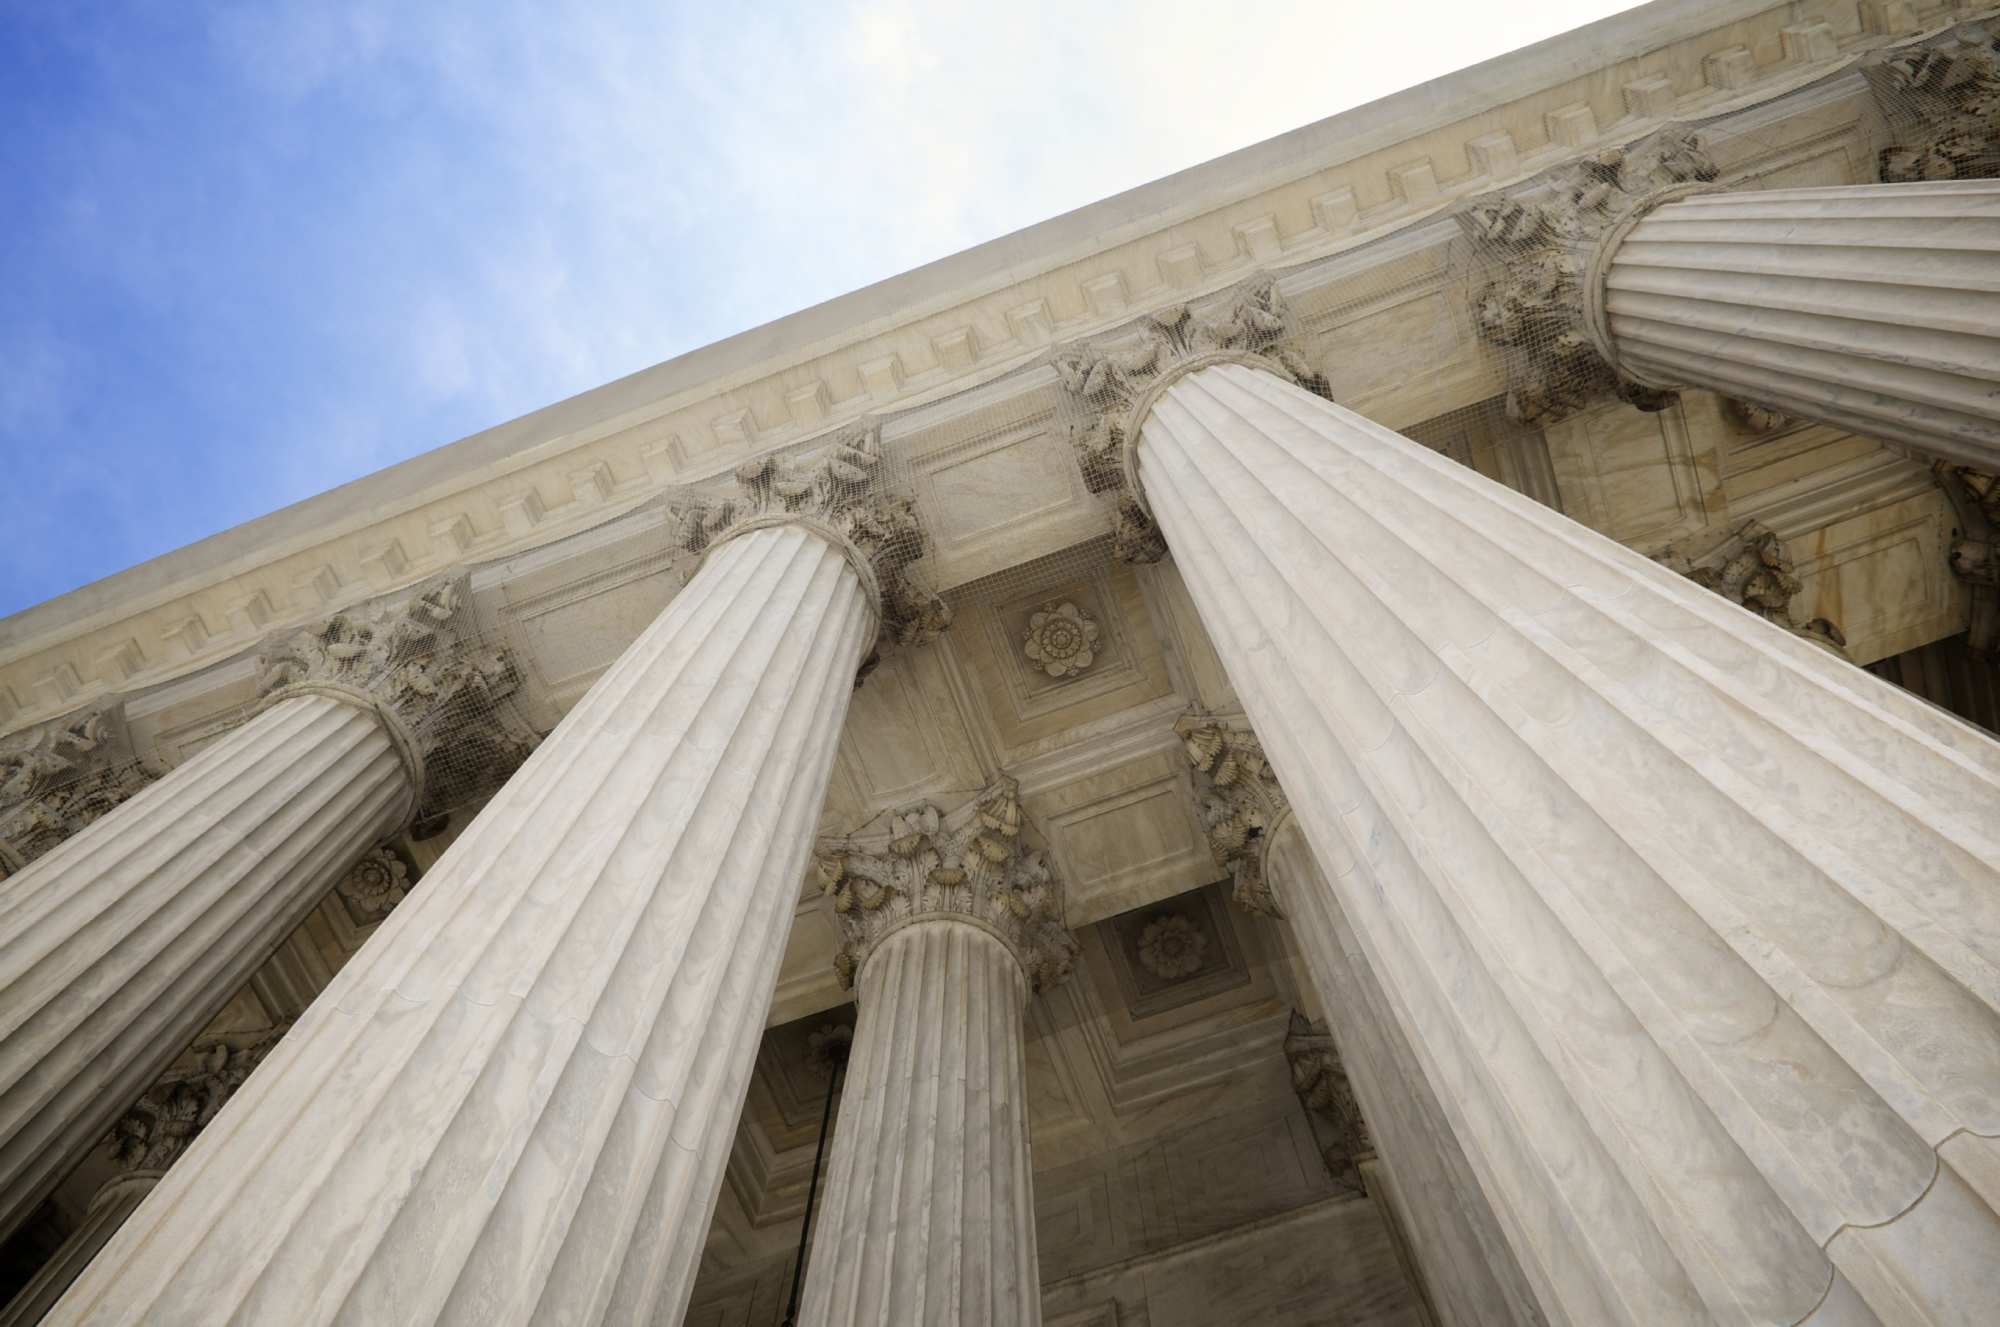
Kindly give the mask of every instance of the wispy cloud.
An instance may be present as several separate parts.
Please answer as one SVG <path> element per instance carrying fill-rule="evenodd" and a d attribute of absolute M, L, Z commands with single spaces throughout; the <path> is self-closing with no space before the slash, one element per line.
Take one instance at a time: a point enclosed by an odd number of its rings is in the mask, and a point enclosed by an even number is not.
<path fill-rule="evenodd" d="M 562 11 L 528 0 L 251 0 L 202 8 L 133 0 L 127 5 L 16 7 L 0 18 L 0 167 L 28 201 L 0 225 L 0 447 L 16 475 L 60 453 L 68 492 L 106 515 L 99 530 L 51 519 L 31 526 L 37 553 L 0 564 L 0 611 L 10 610 L 469 432 L 765 320 L 1621 7 L 1605 0 L 1554 0 L 1528 9 L 1463 3 L 1411 25 L 1394 7 L 1322 0 L 1266 0 L 1254 17 L 1190 0 L 952 5 L 904 0 L 714 7 L 617 0 Z"/>

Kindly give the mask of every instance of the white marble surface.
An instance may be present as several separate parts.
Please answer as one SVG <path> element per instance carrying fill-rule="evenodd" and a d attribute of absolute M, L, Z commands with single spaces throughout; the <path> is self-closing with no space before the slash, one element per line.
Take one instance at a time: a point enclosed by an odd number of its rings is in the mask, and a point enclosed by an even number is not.
<path fill-rule="evenodd" d="M 841 551 L 798 526 L 763 528 L 728 542 L 585 697 L 352 960 L 56 1308 L 51 1323 L 515 1324 L 677 1321 L 686 1301 L 765 1015 L 854 675 L 875 628 L 860 582 Z"/>
<path fill-rule="evenodd" d="M 401 822 L 412 796 L 408 775 L 378 716 L 322 694 L 286 698 L 0 884 L 0 1236 L 26 1215 L 205 1025 L 362 852 Z"/>
<path fill-rule="evenodd" d="M 1266 849 L 1266 873 L 1290 924 L 1326 1012 L 1345 1069 L 1377 1148 L 1396 1179 L 1392 1200 L 1399 1213 L 1441 1327 L 1520 1327 L 1547 1322 L 1499 1226 L 1373 974 L 1351 949 L 1351 932 L 1294 816 L 1286 818 Z"/>
<path fill-rule="evenodd" d="M 810 1256 L 800 1321 L 810 1327 L 1038 1327 L 1040 1308 L 1026 1102 L 1023 1013 L 1029 990 L 1019 962 L 997 935 L 969 922 L 941 918 L 915 921 L 884 939 L 861 967 L 858 993 L 859 1019 Z"/>
<path fill-rule="evenodd" d="M 1602 537 L 1360 417 L 1244 366 L 1222 365 L 1180 379 L 1143 424 L 1139 479 L 1336 897 L 1551 1319 L 1583 1323 L 1989 1322 L 2000 1315 L 2000 968 L 2000 744 Z"/>
<path fill-rule="evenodd" d="M 1643 217 L 1607 254 L 1599 300 L 1615 359 L 1624 371 L 1658 387 L 1698 386 L 1991 471 L 2000 461 L 2000 180 L 1972 180 L 1843 186 L 1704 194 L 1662 204 Z"/>

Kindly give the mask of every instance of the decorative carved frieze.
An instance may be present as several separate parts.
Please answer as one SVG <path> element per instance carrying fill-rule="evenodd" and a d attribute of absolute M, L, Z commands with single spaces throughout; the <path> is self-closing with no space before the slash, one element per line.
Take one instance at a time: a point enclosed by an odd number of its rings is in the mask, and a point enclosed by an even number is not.
<path fill-rule="evenodd" d="M 1669 192 L 1716 179 L 1717 169 L 1693 131 L 1672 127 L 1628 147 L 1616 147 L 1559 167 L 1502 196 L 1475 202 L 1458 215 L 1461 226 L 1477 247 L 1503 264 L 1505 275 L 1484 288 L 1475 301 L 1475 317 L 1481 337 L 1503 349 L 1509 378 L 1508 413 L 1517 421 L 1535 428 L 1558 422 L 1603 397 L 1616 395 L 1641 409 L 1660 410 L 1670 396 L 1619 377 L 1586 328 L 1585 288 L 1598 250 L 1625 218 L 1637 215 Z"/>
<path fill-rule="evenodd" d="M 1892 141 L 1879 152 L 1878 173 L 1883 183 L 1990 178 L 2000 175 L 2000 39 L 1979 27 L 1950 32 L 1932 43 L 1888 53 L 1866 67 L 1866 77 L 1890 127 Z"/>
<path fill-rule="evenodd" d="M 1966 467 L 1935 463 L 1934 472 L 1954 509 L 1956 527 L 1948 555 L 1951 571 L 1967 588 L 1970 605 L 1967 646 L 1978 655 L 2000 653 L 2000 479 Z"/>
<path fill-rule="evenodd" d="M 822 446 L 796 456 L 763 455 L 736 467 L 730 488 L 677 496 L 668 505 L 676 520 L 675 540 L 683 551 L 697 555 L 745 529 L 791 521 L 813 522 L 845 541 L 859 561 L 867 566 L 879 590 L 883 635 L 901 645 L 920 645 L 935 639 L 952 623 L 952 609 L 913 575 L 910 567 L 924 556 L 927 544 L 910 497 L 888 492 L 878 429 L 870 423 L 843 430 Z"/>
<path fill-rule="evenodd" d="M 1095 663 L 1100 626 L 1072 602 L 1047 603 L 1030 616 L 1023 642 L 1023 652 L 1030 662 L 1049 677 L 1060 679 L 1078 675 Z"/>
<path fill-rule="evenodd" d="M 90 708 L 7 738 L 0 746 L 0 879 L 27 864 L 119 805 L 158 776 L 161 769 L 135 759 L 120 704 Z"/>
<path fill-rule="evenodd" d="M 192 1047 L 184 1063 L 153 1086 L 118 1120 L 104 1142 L 111 1162 L 121 1171 L 166 1169 L 186 1151 L 196 1137 L 290 1029 L 288 1022 L 243 1045 L 220 1037 Z"/>
<path fill-rule="evenodd" d="M 336 885 L 334 889 L 358 924 L 367 924 L 379 921 L 404 899 L 413 884 L 407 863 L 393 850 L 383 845 L 366 852 Z"/>
<path fill-rule="evenodd" d="M 1373 1142 L 1333 1040 L 1326 1027 L 1293 1010 L 1283 1048 L 1291 1071 L 1293 1086 L 1312 1123 L 1328 1173 L 1343 1191 L 1358 1195 L 1366 1191 L 1359 1163 L 1374 1154 Z"/>
<path fill-rule="evenodd" d="M 512 653 L 481 638 L 470 616 L 465 576 L 456 574 L 426 583 L 403 599 L 344 610 L 309 628 L 276 638 L 266 645 L 259 658 L 259 690 L 269 698 L 291 691 L 332 691 L 371 700 L 423 775 L 417 819 L 430 820 L 498 788 L 534 747 L 534 736 L 503 703 L 520 687 L 520 674 Z"/>
<path fill-rule="evenodd" d="M 928 802 L 891 815 L 887 838 L 859 837 L 820 844 L 814 864 L 823 892 L 831 897 L 843 942 L 835 963 L 843 985 L 849 986 L 877 942 L 895 928 L 922 917 L 968 917 L 997 933 L 1013 950 L 1036 991 L 1061 981 L 1070 970 L 1079 945 L 1064 925 L 1061 887 L 1044 852 L 1031 842 L 1015 784 L 1005 779 L 949 815 Z"/>
<path fill-rule="evenodd" d="M 1169 305 L 1103 336 L 1058 348 L 1051 361 L 1065 394 L 1068 411 L 1066 432 L 1090 492 L 1118 495 L 1113 553 L 1123 562 L 1155 562 L 1165 555 L 1165 544 L 1133 485 L 1133 468 L 1126 449 L 1135 441 L 1152 393 L 1182 370 L 1214 357 L 1244 358 L 1320 395 L 1329 395 L 1328 383 L 1291 347 L 1292 319 L 1274 278 L 1263 274 L 1204 301 Z"/>
<path fill-rule="evenodd" d="M 1274 918 L 1284 917 L 1266 878 L 1263 857 L 1269 834 L 1290 810 L 1288 800 L 1264 756 L 1260 742 L 1242 721 L 1197 713 L 1184 716 L 1174 726 L 1193 768 L 1198 811 L 1213 857 L 1232 876 L 1232 900 L 1246 911 Z"/>
<path fill-rule="evenodd" d="M 1755 519 L 1747 519 L 1729 527 L 1688 538 L 1655 554 L 1655 560 L 1703 586 L 1838 655 L 1846 644 L 1842 631 L 1827 618 L 1799 619 L 1792 600 L 1804 588 L 1779 537 Z"/>

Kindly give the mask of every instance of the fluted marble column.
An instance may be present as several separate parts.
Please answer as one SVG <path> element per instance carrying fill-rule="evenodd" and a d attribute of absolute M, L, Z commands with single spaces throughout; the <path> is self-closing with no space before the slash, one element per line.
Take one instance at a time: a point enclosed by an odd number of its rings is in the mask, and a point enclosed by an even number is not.
<path fill-rule="evenodd" d="M 591 689 L 316 1001 L 54 1311 L 53 1323 L 517 1324 L 677 1322 L 689 1291 L 763 1024 L 856 671 L 883 625 L 914 637 L 879 583 L 922 548 L 906 506 L 874 500 L 827 468 L 802 473 L 766 463 L 739 471 L 743 493 L 683 512 L 676 530 L 707 557 L 685 589 Z M 875 454 L 845 447 L 839 473 L 861 475 Z"/>
<path fill-rule="evenodd" d="M 363 700 L 316 692 L 286 697 L 0 884 L 0 1235 L 14 1227 L 184 1048 L 357 857 L 411 811 L 416 791 L 412 768 L 379 715 Z"/>
<path fill-rule="evenodd" d="M 1639 207 L 1607 232 L 1584 284 L 1586 319 L 1599 348 L 1626 377 L 1655 388 L 1703 387 L 1990 471 L 2000 467 L 2000 180 L 1966 180 L 1695 194 Z"/>
<path fill-rule="evenodd" d="M 858 975 L 859 1018 L 833 1143 L 827 1189 L 813 1241 L 800 1322 L 815 1327 L 975 1327 L 1033 1327 L 1041 1317 L 1025 1089 L 1024 1009 L 1030 993 L 1067 972 L 1075 942 L 1061 926 L 1059 894 L 1042 855 L 1023 844 L 1021 811 L 1012 784 L 1003 784 L 950 818 L 926 806 L 897 816 L 887 841 L 873 848 L 851 842 L 822 851 L 822 871 L 846 935 L 841 971 Z"/>
<path fill-rule="evenodd" d="M 1129 462 L 1338 902 L 1552 1322 L 1975 1323 L 2000 1315 L 2000 834 L 2000 744 L 1564 517 L 1292 384 L 1240 349 L 1189 357 L 1152 377 L 1123 431 L 1137 444 Z"/>
<path fill-rule="evenodd" d="M 1482 1192 L 1374 974 L 1351 948 L 1352 941 L 1338 905 L 1294 818 L 1288 816 L 1270 838 L 1264 866 L 1274 895 L 1281 901 L 1322 1002 L 1345 1068 L 1395 1186 L 1398 1201 L 1442 1327 L 1525 1327 L 1542 1322 L 1535 1296 L 1516 1263 L 1505 1236 Z"/>
<path fill-rule="evenodd" d="M 161 1171 L 139 1170 L 117 1176 L 103 1185 L 92 1198 L 81 1222 L 26 1286 L 0 1312 L 0 1327 L 34 1327 L 44 1321 L 51 1308 L 157 1184 Z"/>

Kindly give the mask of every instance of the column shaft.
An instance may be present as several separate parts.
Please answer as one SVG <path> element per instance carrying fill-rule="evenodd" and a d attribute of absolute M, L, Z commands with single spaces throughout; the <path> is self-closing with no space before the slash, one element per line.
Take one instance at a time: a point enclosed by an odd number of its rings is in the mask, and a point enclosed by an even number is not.
<path fill-rule="evenodd" d="M 882 941 L 860 969 L 860 1013 L 807 1280 L 800 1322 L 816 1327 L 897 1327 L 918 1323 L 940 1327 L 1033 1327 L 1041 1321 L 1025 1098 L 1024 1008 L 1029 989 L 1018 959 L 999 938 L 969 921 L 926 919 L 905 926 Z"/>
<path fill-rule="evenodd" d="M 1445 1327 L 1496 1327 L 1542 1323 L 1535 1294 L 1526 1281 L 1431 1088 L 1376 977 L 1355 950 L 1351 930 L 1294 817 L 1287 817 L 1265 850 L 1268 879 L 1288 919 L 1319 994 L 1346 1071 L 1394 1185 L 1435 1308 Z"/>
<path fill-rule="evenodd" d="M 1988 470 L 2000 469 L 2000 181 L 1978 180 L 1702 194 L 1660 204 L 1622 233 L 1614 228 L 1585 297 L 1597 301 L 1589 314 L 1608 356 L 1628 375 L 1657 388 L 1701 387 Z"/>
<path fill-rule="evenodd" d="M 1977 1323 L 2000 1313 L 2000 967 L 2000 744 L 1596 534 L 1337 406 L 1245 365 L 1223 363 L 1174 379 L 1144 420 L 1136 466 L 1146 496 L 1334 893 L 1550 1318 L 1579 1323 Z"/>
<path fill-rule="evenodd" d="M 719 545 L 678 597 L 589 692 L 345 968 L 58 1306 L 56 1324 L 475 1324 L 676 1322 L 686 1302 L 764 1021 L 857 666 L 875 634 L 875 610 L 844 550 L 802 525 L 764 525 Z"/>
<path fill-rule="evenodd" d="M 156 1184 L 160 1172 L 149 1171 L 124 1174 L 106 1183 L 93 1198 L 79 1226 L 64 1241 L 55 1254 L 0 1314 L 0 1327 L 37 1327 L 70 1284 L 72 1284 Z"/>
<path fill-rule="evenodd" d="M 14 1226 L 104 1135 L 111 1123 L 191 1041 L 361 853 L 407 815 L 415 790 L 381 719 L 356 705 L 318 694 L 284 699 L 8 879 L 0 894 L 0 1235 Z"/>

